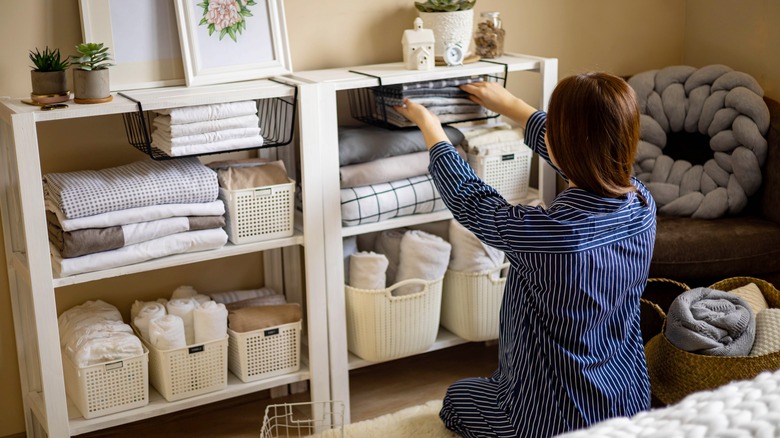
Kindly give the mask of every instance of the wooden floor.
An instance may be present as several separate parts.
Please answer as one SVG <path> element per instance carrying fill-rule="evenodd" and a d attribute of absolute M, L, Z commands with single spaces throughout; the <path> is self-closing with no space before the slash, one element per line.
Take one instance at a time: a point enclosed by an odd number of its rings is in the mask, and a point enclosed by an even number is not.
<path fill-rule="evenodd" d="M 369 419 L 405 408 L 418 405 L 430 400 L 442 398 L 448 386 L 453 382 L 464 377 L 490 376 L 497 367 L 497 346 L 480 343 L 470 343 L 434 352 L 379 364 L 354 370 L 350 373 L 351 412 L 353 422 Z M 138 438 L 187 437 L 212 438 L 223 437 L 258 438 L 266 406 L 270 404 L 304 402 L 309 400 L 309 394 L 305 393 L 270 399 L 267 391 L 258 393 L 96 432 L 80 435 L 80 437 L 126 437 Z"/>

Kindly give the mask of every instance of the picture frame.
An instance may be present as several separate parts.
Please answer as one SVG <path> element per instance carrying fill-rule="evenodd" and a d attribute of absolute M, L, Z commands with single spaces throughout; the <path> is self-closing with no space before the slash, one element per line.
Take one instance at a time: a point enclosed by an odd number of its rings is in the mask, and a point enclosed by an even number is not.
<path fill-rule="evenodd" d="M 292 73 L 287 31 L 282 0 L 175 0 L 175 5 L 184 66 L 186 85 L 191 86 L 224 83 L 265 78 Z"/>
<path fill-rule="evenodd" d="M 184 68 L 181 53 L 181 46 L 176 25 L 174 0 L 134 0 L 130 2 L 123 0 L 79 0 L 79 5 L 84 42 L 104 43 L 109 49 L 114 66 L 110 67 L 110 90 L 117 91 L 172 86 L 185 84 Z"/>

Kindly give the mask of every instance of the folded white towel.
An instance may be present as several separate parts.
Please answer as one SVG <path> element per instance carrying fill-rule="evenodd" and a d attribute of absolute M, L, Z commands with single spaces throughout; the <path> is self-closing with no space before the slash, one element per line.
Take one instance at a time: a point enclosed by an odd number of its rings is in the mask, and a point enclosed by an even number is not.
<path fill-rule="evenodd" d="M 247 115 L 257 114 L 257 107 L 255 101 L 246 101 L 185 107 L 157 110 L 158 113 L 170 116 L 170 122 L 172 125 L 207 121 L 212 120 L 224 119 Z"/>
<path fill-rule="evenodd" d="M 253 127 L 249 128 L 239 128 L 216 131 L 180 137 L 174 137 L 167 133 L 158 130 L 153 132 L 153 138 L 170 147 L 188 146 L 212 143 L 228 140 L 260 136 L 261 131 L 259 127 Z"/>
<path fill-rule="evenodd" d="M 183 299 L 175 299 L 169 300 L 166 307 L 168 312 L 168 314 L 180 317 L 183 321 L 186 344 L 189 345 L 193 344 L 195 339 L 194 328 L 194 311 L 197 306 L 197 302 L 189 298 Z"/>
<path fill-rule="evenodd" d="M 350 258 L 350 270 L 349 285 L 355 288 L 362 289 L 373 290 L 384 289 L 386 282 L 386 272 L 388 265 L 388 260 L 385 255 L 376 253 L 371 251 L 363 251 L 353 254 Z"/>
<path fill-rule="evenodd" d="M 227 336 L 227 331 L 228 311 L 224 304 L 213 301 L 204 302 L 200 307 L 194 309 L 193 319 L 194 331 L 194 340 L 197 344 L 223 339 Z"/>
<path fill-rule="evenodd" d="M 453 271 L 466 272 L 482 272 L 494 269 L 502 264 L 504 259 L 504 252 L 499 250 L 485 244 L 479 240 L 476 236 L 453 218 L 449 224 L 449 241 L 451 245 L 451 256 L 448 268 Z"/>
<path fill-rule="evenodd" d="M 151 322 L 149 327 L 150 341 L 151 345 L 160 350 L 170 350 L 180 348 L 187 346 L 184 323 L 181 317 L 174 315 L 167 315 Z"/>
<path fill-rule="evenodd" d="M 204 133 L 231 129 L 255 127 L 259 127 L 259 119 L 257 115 L 251 115 L 232 117 L 228 118 L 183 124 L 171 124 L 170 116 L 164 115 L 158 115 L 153 121 L 153 125 L 156 129 L 168 134 L 173 137 L 181 137 Z"/>
<path fill-rule="evenodd" d="M 175 146 L 160 140 L 161 139 L 153 134 L 152 137 L 153 141 L 152 146 L 156 147 L 170 156 L 184 156 L 209 153 L 245 149 L 259 147 L 263 145 L 264 141 L 263 137 L 259 135 L 248 137 L 222 140 L 209 143 Z"/>
<path fill-rule="evenodd" d="M 157 302 L 145 302 L 138 311 L 137 315 L 132 320 L 133 325 L 134 325 L 143 339 L 150 340 L 149 331 L 150 322 L 167 314 L 166 306 Z"/>
<path fill-rule="evenodd" d="M 122 316 L 116 307 L 101 300 L 92 300 L 73 307 L 62 313 L 58 318 L 58 325 L 60 336 L 61 346 L 64 346 L 67 339 L 72 332 L 83 326 L 88 325 L 93 322 L 98 322 L 106 320 L 113 321 L 122 321 Z"/>
<path fill-rule="evenodd" d="M 127 324 L 121 321 L 96 320 L 84 325 L 80 326 L 72 331 L 67 337 L 63 339 L 65 348 L 72 352 L 76 351 L 86 342 L 93 338 L 100 337 L 104 337 L 119 333 L 133 334 L 132 328 Z"/>
<path fill-rule="evenodd" d="M 79 367 L 86 367 L 106 362 L 122 360 L 141 355 L 143 354 L 143 348 L 141 342 L 135 335 L 122 332 L 108 335 L 96 335 L 84 343 L 75 351 L 66 350 L 69 354 L 75 365 Z"/>
<path fill-rule="evenodd" d="M 403 236 L 401 241 L 399 265 L 395 283 L 409 279 L 437 280 L 443 277 L 449 263 L 451 248 L 451 244 L 438 236 L 419 230 L 408 230 Z M 393 291 L 393 295 L 398 296 L 416 293 L 422 290 L 422 286 L 418 285 L 399 287 Z"/>

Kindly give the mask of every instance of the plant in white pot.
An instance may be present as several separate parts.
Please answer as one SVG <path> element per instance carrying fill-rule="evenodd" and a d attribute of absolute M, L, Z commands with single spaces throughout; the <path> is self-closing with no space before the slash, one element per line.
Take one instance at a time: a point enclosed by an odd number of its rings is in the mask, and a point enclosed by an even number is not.
<path fill-rule="evenodd" d="M 33 64 L 31 74 L 31 83 L 32 87 L 31 100 L 38 104 L 47 104 L 64 102 L 70 99 L 70 94 L 68 90 L 66 72 L 69 66 L 69 60 L 61 58 L 59 49 L 51 50 L 47 46 L 42 52 L 37 49 L 29 51 L 29 57 Z"/>
<path fill-rule="evenodd" d="M 464 58 L 471 54 L 470 47 L 472 39 L 474 23 L 474 6 L 477 0 L 428 0 L 424 2 L 415 2 L 418 14 L 423 21 L 424 27 L 433 30 L 435 38 L 434 52 L 437 60 L 441 60 L 449 46 L 458 45 L 463 52 Z"/>
<path fill-rule="evenodd" d="M 73 71 L 74 91 L 74 102 L 79 103 L 98 103 L 107 102 L 112 99 L 110 92 L 109 71 L 108 67 L 112 66 L 110 53 L 103 43 L 83 43 L 76 46 L 78 54 L 71 57 L 71 64 L 76 67 Z"/>

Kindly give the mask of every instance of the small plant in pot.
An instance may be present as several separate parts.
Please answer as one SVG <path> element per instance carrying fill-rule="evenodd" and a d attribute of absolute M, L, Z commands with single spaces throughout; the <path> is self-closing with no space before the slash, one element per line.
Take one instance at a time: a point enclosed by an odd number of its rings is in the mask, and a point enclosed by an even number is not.
<path fill-rule="evenodd" d="M 41 104 L 47 104 L 64 102 L 70 99 L 70 94 L 68 90 L 66 71 L 70 65 L 68 59 L 62 59 L 60 53 L 59 49 L 50 50 L 48 46 L 42 51 L 37 49 L 29 51 L 29 58 L 33 64 L 31 74 L 31 83 L 32 87 L 31 100 L 36 103 Z"/>
<path fill-rule="evenodd" d="M 415 2 L 415 6 L 418 11 L 418 15 L 422 18 L 424 27 L 433 30 L 435 39 L 434 52 L 437 60 L 441 60 L 448 46 L 459 45 L 463 50 L 465 57 L 471 53 L 469 49 L 472 38 L 474 23 L 474 7 L 477 0 L 428 0 L 424 2 Z"/>
<path fill-rule="evenodd" d="M 77 68 L 73 69 L 74 91 L 74 102 L 79 103 L 100 103 L 112 100 L 110 92 L 109 71 L 108 67 L 112 66 L 110 53 L 103 43 L 83 43 L 76 46 L 78 54 L 71 57 L 70 63 Z"/>

